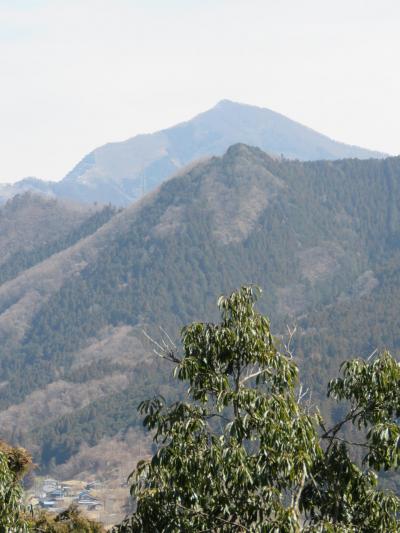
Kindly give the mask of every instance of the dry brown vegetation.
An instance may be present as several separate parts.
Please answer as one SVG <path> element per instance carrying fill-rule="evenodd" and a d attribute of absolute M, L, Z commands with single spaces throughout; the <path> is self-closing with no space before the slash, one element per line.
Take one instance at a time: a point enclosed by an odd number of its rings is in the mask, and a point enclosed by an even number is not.
<path fill-rule="evenodd" d="M 8 257 L 19 250 L 25 250 L 30 249 L 39 244 L 44 244 L 60 238 L 82 222 L 97 208 L 93 206 L 83 205 L 51 198 L 31 193 L 25 193 L 15 197 L 0 208 L 0 264 L 6 261 Z"/>
<path fill-rule="evenodd" d="M 60 380 L 52 383 L 42 389 L 33 392 L 21 403 L 12 406 L 0 413 L 0 424 L 3 435 L 10 437 L 17 432 L 27 432 L 35 428 L 38 419 L 49 422 L 63 415 L 83 407 L 99 397 L 118 391 L 126 387 L 129 382 L 126 374 L 118 373 L 109 375 L 102 379 L 86 381 L 84 385 Z"/>
<path fill-rule="evenodd" d="M 72 364 L 72 369 L 82 368 L 91 363 L 102 360 L 115 361 L 128 367 L 132 367 L 143 360 L 146 355 L 146 350 L 143 346 L 143 335 L 140 328 L 126 325 L 116 327 L 108 326 L 100 331 L 97 338 L 89 340 L 86 347 L 74 354 L 74 361 Z"/>
<path fill-rule="evenodd" d="M 95 446 L 91 447 L 85 444 L 82 445 L 78 453 L 65 464 L 56 466 L 52 473 L 62 479 L 72 479 L 91 480 L 98 479 L 103 482 L 108 482 L 115 486 L 115 482 L 126 484 L 127 478 L 134 468 L 138 460 L 149 455 L 151 444 L 151 437 L 142 430 L 137 430 L 131 429 L 124 433 L 111 438 L 104 438 Z"/>
<path fill-rule="evenodd" d="M 91 493 L 102 502 L 102 509 L 91 512 L 85 512 L 85 516 L 102 523 L 108 528 L 120 522 L 128 513 L 131 503 L 129 492 L 128 478 L 139 460 L 150 456 L 151 444 L 151 438 L 141 430 L 130 430 L 124 434 L 118 435 L 112 438 L 104 438 L 94 447 L 83 445 L 77 454 L 66 463 L 55 468 L 52 473 L 56 478 L 64 481 L 72 478 L 87 482 L 97 480 L 101 482 L 101 488 Z"/>
<path fill-rule="evenodd" d="M 322 279 L 328 275 L 333 273 L 339 266 L 338 259 L 344 255 L 344 250 L 336 243 L 325 242 L 318 246 L 308 248 L 297 252 L 300 262 L 300 266 L 303 276 L 312 283 Z"/>

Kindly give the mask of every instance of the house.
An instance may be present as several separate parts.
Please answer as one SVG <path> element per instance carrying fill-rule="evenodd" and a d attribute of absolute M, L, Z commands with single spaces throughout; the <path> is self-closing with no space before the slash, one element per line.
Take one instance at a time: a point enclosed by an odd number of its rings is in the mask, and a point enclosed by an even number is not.
<path fill-rule="evenodd" d="M 42 490 L 47 493 L 57 489 L 58 487 L 58 482 L 54 479 L 48 478 L 43 481 Z"/>
<path fill-rule="evenodd" d="M 74 491 L 73 490 L 71 486 L 62 484 L 61 488 L 64 494 L 64 496 L 72 496 Z"/>
<path fill-rule="evenodd" d="M 93 489 L 96 489 L 101 488 L 101 483 L 98 481 L 93 481 L 88 483 L 87 482 L 86 489 L 89 491 Z"/>
<path fill-rule="evenodd" d="M 60 489 L 60 488 L 47 493 L 47 497 L 50 499 L 55 500 L 63 500 L 65 495 L 63 489 Z"/>
<path fill-rule="evenodd" d="M 56 503 L 56 501 L 54 500 L 47 499 L 43 500 L 40 500 L 39 504 L 42 508 L 46 509 L 50 509 L 55 507 Z"/>
<path fill-rule="evenodd" d="M 85 493 L 87 494 L 83 494 L 79 495 L 78 500 L 78 504 L 80 505 L 84 505 L 92 507 L 97 508 L 102 505 L 102 502 L 90 495 L 91 494 Z"/>

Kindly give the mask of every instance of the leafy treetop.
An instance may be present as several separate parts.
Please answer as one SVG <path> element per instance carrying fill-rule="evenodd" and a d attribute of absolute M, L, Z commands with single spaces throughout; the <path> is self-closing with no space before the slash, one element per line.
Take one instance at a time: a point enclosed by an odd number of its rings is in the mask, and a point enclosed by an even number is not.
<path fill-rule="evenodd" d="M 280 350 L 271 334 L 268 319 L 257 312 L 254 306 L 259 290 L 253 287 L 243 287 L 228 297 L 221 297 L 218 302 L 221 318 L 220 323 L 193 323 L 182 330 L 183 355 L 179 357 L 174 348 L 164 350 L 163 356 L 176 364 L 174 373 L 177 378 L 188 382 L 188 401 L 175 403 L 167 407 L 162 396 L 141 403 L 139 410 L 145 414 L 144 425 L 153 431 L 158 450 L 150 461 L 141 461 L 133 475 L 131 492 L 136 501 L 136 512 L 114 530 L 120 532 L 240 531 L 263 532 L 354 532 L 396 532 L 399 528 L 400 501 L 394 494 L 378 490 L 376 470 L 397 468 L 400 450 L 398 429 L 400 366 L 387 351 L 368 361 L 356 360 L 344 364 L 340 377 L 329 384 L 329 395 L 337 400 L 347 400 L 350 406 L 342 421 L 327 430 L 320 415 L 304 403 L 298 388 L 298 371 L 288 346 Z M 361 435 L 359 442 L 350 442 L 343 437 L 343 427 L 352 422 Z M 353 448 L 365 450 L 359 465 L 353 458 Z"/>

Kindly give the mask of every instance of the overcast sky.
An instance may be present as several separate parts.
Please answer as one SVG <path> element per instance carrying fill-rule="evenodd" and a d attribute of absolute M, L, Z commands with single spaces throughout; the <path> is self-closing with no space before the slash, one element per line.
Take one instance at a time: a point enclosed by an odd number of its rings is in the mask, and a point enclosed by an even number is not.
<path fill-rule="evenodd" d="M 138 133 L 154 131 L 187 119 L 226 98 L 273 109 L 338 140 L 395 154 L 400 154 L 400 0 L 41 0 L 0 0 L 0 181 L 12 181 L 31 174 L 46 179 L 60 179 L 89 151 L 105 142 L 122 140 Z"/>

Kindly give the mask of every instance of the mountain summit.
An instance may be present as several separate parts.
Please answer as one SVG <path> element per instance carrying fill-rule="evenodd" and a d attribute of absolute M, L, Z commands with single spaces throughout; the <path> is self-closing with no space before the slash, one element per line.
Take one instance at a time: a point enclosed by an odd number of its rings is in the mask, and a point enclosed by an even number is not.
<path fill-rule="evenodd" d="M 222 155 L 231 144 L 242 143 L 258 147 L 270 154 L 282 156 L 289 159 L 312 160 L 354 158 L 364 159 L 385 157 L 385 154 L 337 142 L 276 112 L 264 108 L 223 100 L 214 107 L 188 121 L 151 134 L 139 135 L 122 142 L 109 143 L 96 149 L 83 158 L 60 182 L 50 184 L 46 182 L 43 191 L 61 197 L 84 202 L 112 203 L 118 205 L 128 205 L 191 162 L 214 155 Z M 0 186 L 0 196 L 11 196 L 13 186 Z M 32 187 L 29 181 L 24 183 L 19 182 L 14 185 L 19 192 L 23 189 Z M 38 190 L 38 182 L 33 184 Z"/>

